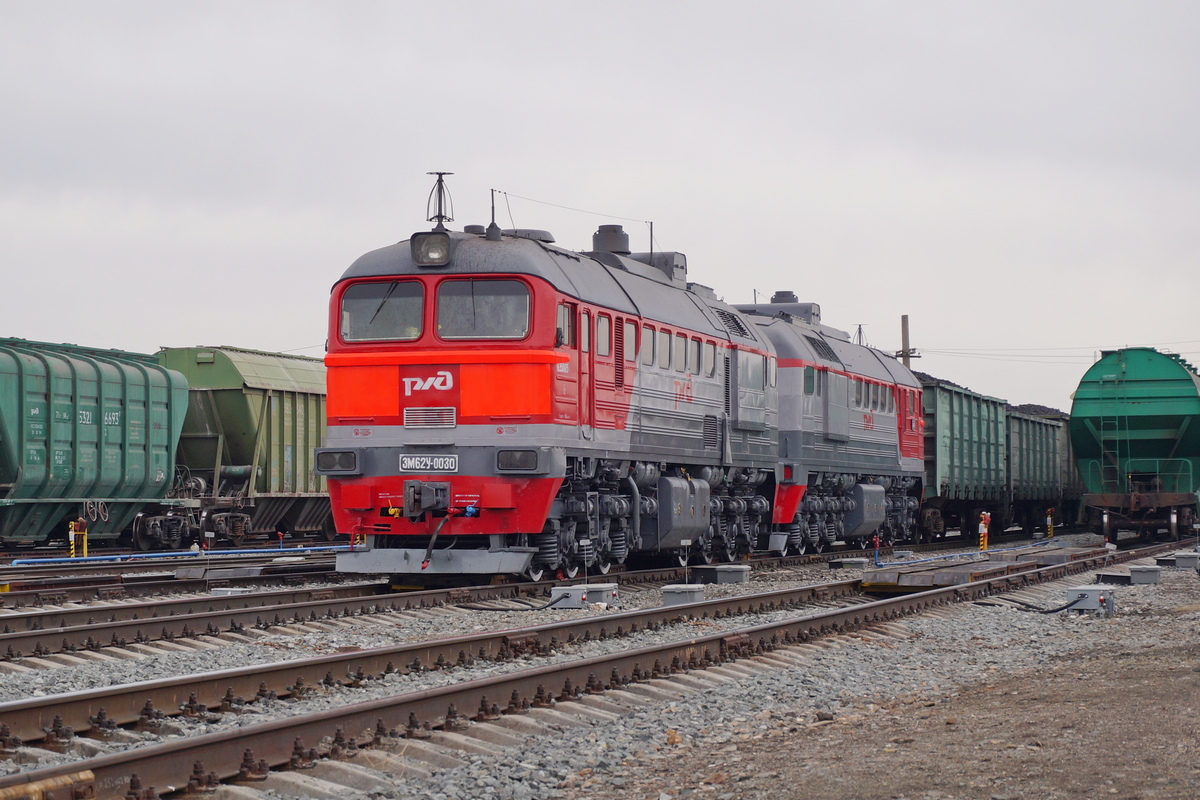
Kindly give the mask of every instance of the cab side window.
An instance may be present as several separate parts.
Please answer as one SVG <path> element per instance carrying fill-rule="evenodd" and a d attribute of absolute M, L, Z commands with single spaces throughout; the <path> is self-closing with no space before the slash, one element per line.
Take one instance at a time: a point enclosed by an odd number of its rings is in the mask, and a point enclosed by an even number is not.
<path fill-rule="evenodd" d="M 641 353 L 641 363 L 646 366 L 653 366 L 655 354 L 655 330 L 650 326 L 647 325 L 642 328 Z"/>
<path fill-rule="evenodd" d="M 595 340 L 596 354 L 599 356 L 609 356 L 611 352 L 611 319 L 606 315 L 597 315 L 596 320 L 596 335 Z"/>

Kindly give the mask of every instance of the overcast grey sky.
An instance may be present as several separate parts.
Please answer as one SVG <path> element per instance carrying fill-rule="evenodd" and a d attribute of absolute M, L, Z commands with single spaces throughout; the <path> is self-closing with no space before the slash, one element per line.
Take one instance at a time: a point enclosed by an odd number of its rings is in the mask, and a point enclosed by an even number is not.
<path fill-rule="evenodd" d="M 637 250 L 649 247 L 647 225 L 560 209 L 551 204 L 653 223 L 657 248 L 687 253 L 691 277 L 735 304 L 785 287 L 822 306 L 825 323 L 853 332 L 860 323 L 873 346 L 898 350 L 900 315 L 909 313 L 918 368 L 990 395 L 1069 409 L 1069 395 L 1100 348 L 1151 344 L 1200 358 L 1200 4 L 1184 2 L 473 2 L 0 2 L 0 254 L 5 268 L 0 335 L 150 352 L 161 346 L 220 344 L 321 355 L 329 286 L 358 255 L 424 229 L 431 170 L 449 170 L 456 226 L 489 221 L 489 188 L 509 193 L 498 209 L 500 224 L 550 229 L 564 247 L 587 250 L 597 224 L 624 221 Z"/>

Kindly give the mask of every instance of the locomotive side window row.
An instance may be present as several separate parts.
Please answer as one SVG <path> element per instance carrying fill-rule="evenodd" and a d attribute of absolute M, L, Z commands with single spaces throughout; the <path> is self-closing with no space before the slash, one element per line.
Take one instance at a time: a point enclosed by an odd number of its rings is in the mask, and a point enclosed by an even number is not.
<path fill-rule="evenodd" d="M 717 364 L 717 347 L 715 343 L 697 338 L 648 325 L 642 325 L 640 340 L 637 322 L 618 317 L 615 321 L 608 314 L 595 314 L 595 337 L 592 337 L 592 313 L 586 310 L 579 312 L 579 325 L 574 326 L 575 308 L 571 304 L 561 303 L 558 309 L 557 327 L 562 333 L 559 345 L 571 347 L 577 341 L 581 352 L 590 352 L 594 344 L 597 356 L 605 357 L 614 354 L 614 325 L 619 326 L 616 347 L 617 356 L 625 362 L 640 363 L 645 366 L 657 366 L 661 369 L 710 377 L 715 376 Z M 775 360 L 770 358 L 771 386 L 775 383 Z"/>
<path fill-rule="evenodd" d="M 890 386 L 866 381 L 857 377 L 854 381 L 855 386 L 854 399 L 854 407 L 866 410 L 879 411 L 885 413 L 894 413 L 896 409 L 895 397 Z"/>

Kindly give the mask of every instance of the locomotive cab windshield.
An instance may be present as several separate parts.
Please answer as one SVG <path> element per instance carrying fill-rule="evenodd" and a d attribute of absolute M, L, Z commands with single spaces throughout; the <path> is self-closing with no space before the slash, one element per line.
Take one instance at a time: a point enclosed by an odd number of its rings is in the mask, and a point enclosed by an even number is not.
<path fill-rule="evenodd" d="M 341 338 L 348 342 L 399 341 L 416 339 L 421 335 L 424 304 L 424 286 L 417 280 L 401 280 L 388 282 L 370 282 L 351 285 L 346 289 L 341 301 Z"/>

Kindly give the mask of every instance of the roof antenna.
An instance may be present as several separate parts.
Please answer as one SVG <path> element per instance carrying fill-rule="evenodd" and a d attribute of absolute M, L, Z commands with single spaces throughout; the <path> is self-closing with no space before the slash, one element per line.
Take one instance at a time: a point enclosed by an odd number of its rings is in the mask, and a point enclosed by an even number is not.
<path fill-rule="evenodd" d="M 453 222 L 452 200 L 444 183 L 444 176 L 455 174 L 448 172 L 429 172 L 428 175 L 436 175 L 437 179 L 434 187 L 427 202 L 427 215 L 436 198 L 436 213 L 426 218 L 429 221 L 436 221 L 435 231 L 443 231 L 447 230 L 443 222 Z"/>
<path fill-rule="evenodd" d="M 495 198 L 496 190 L 491 188 L 491 221 L 485 232 L 485 239 L 489 241 L 500 241 L 503 233 L 495 221 Z"/>

